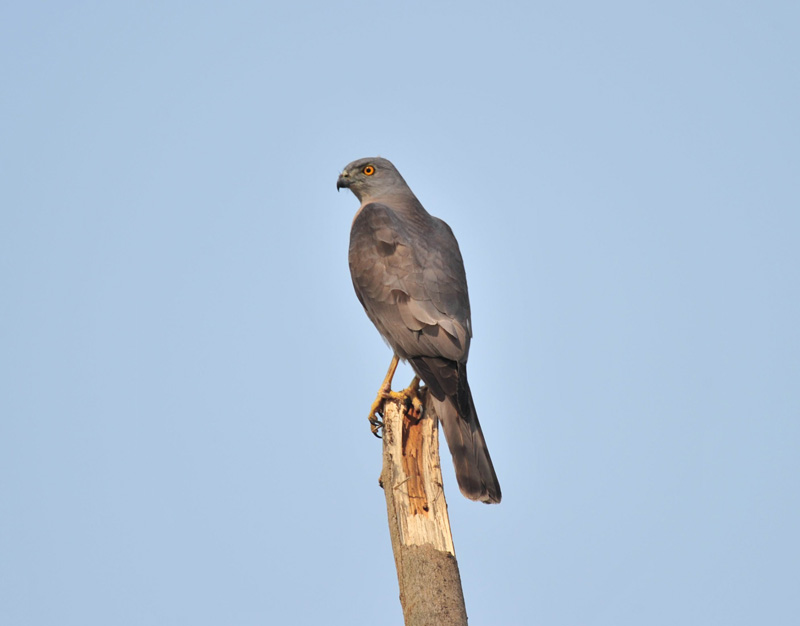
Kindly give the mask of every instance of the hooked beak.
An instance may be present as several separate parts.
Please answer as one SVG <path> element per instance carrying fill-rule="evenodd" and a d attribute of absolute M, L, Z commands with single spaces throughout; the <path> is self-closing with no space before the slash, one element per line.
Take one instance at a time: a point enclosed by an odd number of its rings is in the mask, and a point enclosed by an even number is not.
<path fill-rule="evenodd" d="M 352 182 L 346 172 L 339 175 L 336 186 L 338 192 L 342 188 L 349 188 Z"/>

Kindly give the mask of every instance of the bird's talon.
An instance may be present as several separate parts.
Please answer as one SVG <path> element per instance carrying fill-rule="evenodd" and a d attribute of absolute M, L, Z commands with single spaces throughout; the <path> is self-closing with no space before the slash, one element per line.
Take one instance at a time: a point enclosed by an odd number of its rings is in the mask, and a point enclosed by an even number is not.
<path fill-rule="evenodd" d="M 422 402 L 419 396 L 415 394 L 406 398 L 406 415 L 411 419 L 417 421 L 421 419 L 423 414 L 423 407 Z"/>
<path fill-rule="evenodd" d="M 384 425 L 383 421 L 375 416 L 376 415 L 371 415 L 369 419 L 371 432 L 376 437 L 380 439 L 383 437 L 379 433 L 380 429 L 382 429 Z"/>

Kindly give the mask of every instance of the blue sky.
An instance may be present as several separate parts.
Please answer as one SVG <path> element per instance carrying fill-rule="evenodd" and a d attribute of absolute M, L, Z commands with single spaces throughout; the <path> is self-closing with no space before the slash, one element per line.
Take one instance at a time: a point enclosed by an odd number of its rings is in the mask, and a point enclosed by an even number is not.
<path fill-rule="evenodd" d="M 800 611 L 800 495 L 800 252 L 799 5 L 790 2 L 406 3 L 347 2 L 5 3 L 0 17 L 0 623 L 18 625 L 402 624 L 379 475 L 380 443 L 370 435 L 365 416 L 391 356 L 353 295 L 346 260 L 349 226 L 358 201 L 335 190 L 336 174 L 352 159 L 379 154 L 392 159 L 428 210 L 450 223 L 459 240 L 470 282 L 474 335 L 470 359 L 470 383 L 505 497 L 500 506 L 481 506 L 460 497 L 446 451 L 442 468 L 470 623 L 521 625 L 790 624 Z"/>

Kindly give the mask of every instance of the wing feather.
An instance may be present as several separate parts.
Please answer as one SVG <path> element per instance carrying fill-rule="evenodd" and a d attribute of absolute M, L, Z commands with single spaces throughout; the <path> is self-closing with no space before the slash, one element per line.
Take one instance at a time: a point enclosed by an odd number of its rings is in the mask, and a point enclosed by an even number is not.
<path fill-rule="evenodd" d="M 400 214 L 384 204 L 372 203 L 363 207 L 355 218 L 351 232 L 349 259 L 354 288 L 368 315 L 395 352 L 403 358 L 420 356 L 441 357 L 457 361 L 466 360 L 471 335 L 469 303 L 462 261 L 456 240 L 445 223 L 425 213 L 421 216 Z"/>

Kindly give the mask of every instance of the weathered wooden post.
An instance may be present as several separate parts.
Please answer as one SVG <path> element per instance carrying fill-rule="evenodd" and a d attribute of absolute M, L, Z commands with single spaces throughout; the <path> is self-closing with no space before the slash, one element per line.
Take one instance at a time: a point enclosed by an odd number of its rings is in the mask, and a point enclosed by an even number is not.
<path fill-rule="evenodd" d="M 463 626 L 468 622 L 443 488 L 438 445 L 438 425 L 435 413 L 427 401 L 422 417 L 417 419 L 407 413 L 401 400 L 387 400 L 384 406 L 383 463 L 380 483 L 385 493 L 389 526 L 406 626 Z"/>

